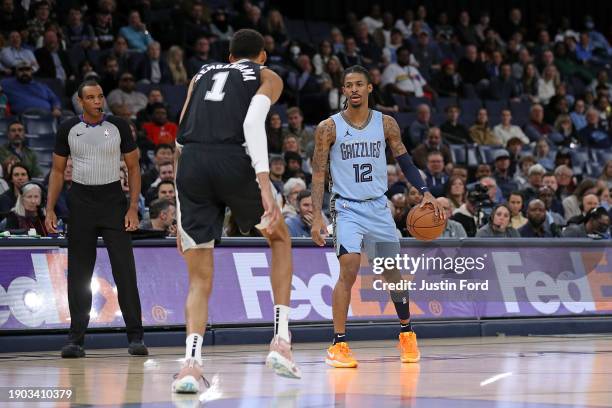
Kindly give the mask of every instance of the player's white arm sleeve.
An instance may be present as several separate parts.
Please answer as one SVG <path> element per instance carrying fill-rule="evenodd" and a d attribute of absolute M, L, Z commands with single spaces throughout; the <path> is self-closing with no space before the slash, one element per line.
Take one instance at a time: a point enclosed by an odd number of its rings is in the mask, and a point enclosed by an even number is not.
<path fill-rule="evenodd" d="M 269 172 L 269 166 L 267 142 L 267 138 L 265 126 L 265 121 L 271 105 L 271 101 L 266 95 L 256 94 L 252 99 L 243 124 L 244 135 L 245 137 L 247 152 L 251 158 L 252 165 L 256 173 Z"/>

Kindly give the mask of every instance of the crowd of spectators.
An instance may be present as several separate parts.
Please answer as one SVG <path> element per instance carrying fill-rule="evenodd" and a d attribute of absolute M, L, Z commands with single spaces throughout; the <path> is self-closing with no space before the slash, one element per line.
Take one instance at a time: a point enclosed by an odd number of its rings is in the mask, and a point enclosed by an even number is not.
<path fill-rule="evenodd" d="M 439 199 L 451 219 L 443 236 L 512 237 L 609 236 L 612 177 L 612 116 L 611 48 L 608 40 L 587 14 L 580 26 L 571 27 L 567 18 L 555 23 L 540 18 L 528 27 L 521 9 L 511 8 L 502 21 L 492 21 L 487 11 L 461 11 L 456 15 L 429 10 L 425 5 L 393 12 L 375 3 L 364 17 L 347 10 L 346 21 L 329 23 L 320 43 L 307 42 L 279 11 L 266 6 L 266 1 L 216 2 L 225 6 L 212 7 L 207 2 L 167 2 L 99 0 L 75 2 L 1 0 L 0 5 L 0 122 L 2 178 L 0 182 L 0 228 L 36 230 L 41 235 L 47 234 L 36 221 L 42 214 L 49 157 L 41 147 L 31 147 L 26 117 L 47 117 L 56 122 L 80 112 L 75 91 L 83 79 L 98 79 L 107 97 L 104 110 L 129 120 L 140 151 L 143 180 L 140 212 L 142 229 L 176 235 L 173 152 L 186 85 L 204 63 L 227 58 L 229 41 L 236 29 L 254 28 L 264 35 L 269 67 L 282 76 L 286 85 L 278 106 L 273 108 L 266 123 L 270 159 L 270 175 L 292 235 L 308 237 L 313 208 L 309 191 L 314 124 L 343 108 L 342 71 L 358 63 L 368 68 L 373 86 L 370 106 L 396 118 L 403 132 L 402 137 L 433 194 Z M 405 225 L 406 213 L 421 200 L 418 190 L 409 185 L 392 159 L 388 159 L 388 197 L 399 235 L 408 236 Z M 66 197 L 72 180 L 69 168 L 56 213 L 69 219 Z M 226 234 L 238 233 L 228 213 Z M 122 168 L 122 182 L 127 193 L 127 169 Z M 327 202 L 323 214 L 330 219 Z"/>

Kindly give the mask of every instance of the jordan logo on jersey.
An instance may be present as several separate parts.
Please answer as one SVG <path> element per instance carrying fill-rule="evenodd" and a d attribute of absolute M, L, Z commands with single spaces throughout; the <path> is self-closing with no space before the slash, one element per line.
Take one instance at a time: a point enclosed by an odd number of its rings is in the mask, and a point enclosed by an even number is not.
<path fill-rule="evenodd" d="M 349 136 L 352 136 L 352 133 L 351 135 L 348 129 L 347 129 L 345 134 L 344 135 L 345 138 Z"/>

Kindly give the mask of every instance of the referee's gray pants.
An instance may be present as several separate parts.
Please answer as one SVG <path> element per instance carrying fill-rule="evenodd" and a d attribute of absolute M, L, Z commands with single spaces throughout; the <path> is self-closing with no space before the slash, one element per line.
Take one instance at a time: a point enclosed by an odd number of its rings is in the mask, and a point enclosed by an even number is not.
<path fill-rule="evenodd" d="M 69 341 L 82 345 L 89 321 L 92 302 L 91 281 L 96 259 L 97 237 L 101 235 L 107 248 L 114 280 L 117 287 L 118 301 L 126 325 L 128 341 L 142 340 L 143 334 L 140 299 L 137 284 L 135 265 L 130 234 L 125 231 L 124 220 L 127 208 L 127 200 L 119 182 L 93 187 L 72 182 L 68 200 L 70 215 L 68 229 L 68 298 L 71 321 Z"/>

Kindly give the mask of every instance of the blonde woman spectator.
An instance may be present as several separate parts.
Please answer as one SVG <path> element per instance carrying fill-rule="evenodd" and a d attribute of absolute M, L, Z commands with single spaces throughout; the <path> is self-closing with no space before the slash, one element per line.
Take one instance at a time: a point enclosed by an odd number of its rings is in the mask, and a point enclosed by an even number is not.
<path fill-rule="evenodd" d="M 327 62 L 325 66 L 325 70 L 322 74 L 321 77 L 323 81 L 323 87 L 328 93 L 328 99 L 330 108 L 332 112 L 336 112 L 342 109 L 343 104 L 346 98 L 342 95 L 342 83 L 343 67 L 338 57 L 332 55 Z"/>
<path fill-rule="evenodd" d="M 184 53 L 181 47 L 177 46 L 171 46 L 168 52 L 167 60 L 172 76 L 173 84 L 178 85 L 185 85 L 189 82 L 187 73 L 186 69 L 184 65 Z"/>
<path fill-rule="evenodd" d="M 460 176 L 452 176 L 449 181 L 447 185 L 447 191 L 446 196 L 450 203 L 451 211 L 458 209 L 461 205 L 465 203 L 466 195 L 466 188 L 465 183 Z"/>
<path fill-rule="evenodd" d="M 556 90 L 560 82 L 559 73 L 554 65 L 549 65 L 544 68 L 542 77 L 538 81 L 538 96 L 539 102 L 544 104 L 548 104 L 551 98 L 556 94 Z"/>

